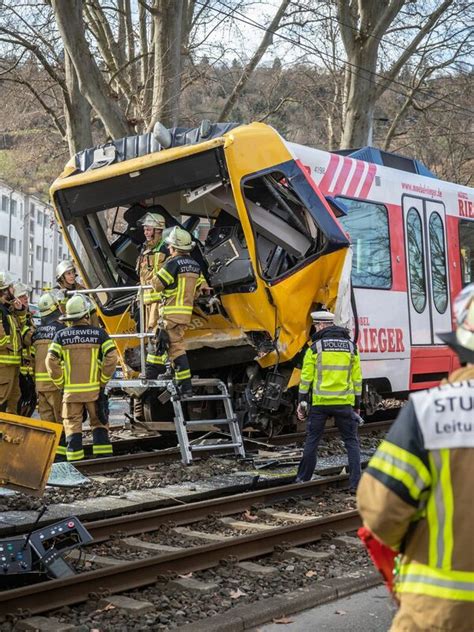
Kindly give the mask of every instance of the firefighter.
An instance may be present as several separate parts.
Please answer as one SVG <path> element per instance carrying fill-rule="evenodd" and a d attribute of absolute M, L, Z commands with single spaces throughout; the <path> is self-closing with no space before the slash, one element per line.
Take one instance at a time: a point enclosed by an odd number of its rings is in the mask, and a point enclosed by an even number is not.
<path fill-rule="evenodd" d="M 456 351 L 464 367 L 454 372 L 444 384 L 427 391 L 418 392 L 412 395 L 371 460 L 361 480 L 357 493 L 358 507 L 365 526 L 379 542 L 402 554 L 395 577 L 395 590 L 400 606 L 390 630 L 416 632 L 436 630 L 463 632 L 472 631 L 474 623 L 474 548 L 472 538 L 472 492 L 474 478 L 474 283 L 465 288 L 455 302 L 454 308 L 457 326 L 454 333 L 438 335 Z"/>
<path fill-rule="evenodd" d="M 93 443 L 93 456 L 104 456 L 112 454 L 112 446 L 109 440 L 108 427 L 108 407 L 104 389 L 116 369 L 117 353 L 114 343 L 104 329 L 90 325 L 90 303 L 83 295 L 79 294 L 70 298 L 66 304 L 66 314 L 60 317 L 60 321 L 68 321 L 68 327 L 57 332 L 49 347 L 46 359 L 46 369 L 55 386 L 63 391 L 62 408 L 61 412 L 67 443 L 66 457 L 68 461 L 77 461 L 84 458 L 82 438 L 82 429 L 83 415 L 88 414 L 92 431 Z"/>
<path fill-rule="evenodd" d="M 160 292 L 161 298 L 160 304 L 158 342 L 155 352 L 148 354 L 147 361 L 153 364 L 153 371 L 147 374 L 148 379 L 153 379 L 166 370 L 165 363 L 168 358 L 173 362 L 175 377 L 179 390 L 182 395 L 188 396 L 192 394 L 191 373 L 184 343 L 184 336 L 192 317 L 193 305 L 196 294 L 204 281 L 199 264 L 189 254 L 195 245 L 188 231 L 178 227 L 174 227 L 166 239 L 169 248 L 170 256 L 152 279 L 152 284 L 156 292 Z"/>
<path fill-rule="evenodd" d="M 41 324 L 34 332 L 32 338 L 32 352 L 36 390 L 38 399 L 38 410 L 40 418 L 47 421 L 52 421 L 62 425 L 61 411 L 63 393 L 55 386 L 48 373 L 46 367 L 46 358 L 49 346 L 57 332 L 65 328 L 65 324 L 60 321 L 61 313 L 58 297 L 52 292 L 47 292 L 40 297 L 38 307 L 41 319 Z M 64 461 L 66 457 L 66 446 L 65 435 L 63 430 L 56 455 L 56 461 Z"/>
<path fill-rule="evenodd" d="M 20 397 L 19 374 L 21 362 L 22 344 L 22 336 L 28 332 L 25 309 L 19 300 L 13 295 L 13 281 L 7 272 L 0 272 L 0 312 L 1 316 L 0 331 L 0 411 L 17 414 L 17 408 Z"/>
<path fill-rule="evenodd" d="M 56 278 L 57 284 L 54 289 L 59 291 L 62 296 L 60 303 L 61 310 L 64 314 L 66 304 L 71 295 L 66 293 L 86 289 L 85 286 L 77 281 L 77 272 L 73 260 L 63 260 L 58 265 L 56 269 Z M 90 315 L 90 321 L 93 326 L 100 327 L 100 321 L 96 309 L 95 303 L 89 298 L 91 308 Z"/>
<path fill-rule="evenodd" d="M 21 305 L 23 310 L 15 312 L 20 316 L 19 324 L 23 332 L 22 358 L 20 368 L 19 384 L 21 396 L 20 396 L 17 409 L 18 413 L 25 416 L 31 416 L 36 406 L 36 396 L 33 375 L 33 364 L 32 357 L 31 340 L 34 330 L 32 313 L 29 310 L 29 300 L 30 288 L 25 284 L 19 282 L 14 285 L 14 295 Z"/>
<path fill-rule="evenodd" d="M 163 237 L 163 231 L 166 225 L 163 215 L 149 212 L 139 221 L 143 228 L 145 241 L 137 261 L 137 274 L 139 275 L 140 285 L 150 285 L 153 277 L 161 267 L 169 254 L 167 246 Z M 155 331 L 158 324 L 158 317 L 160 294 L 153 290 L 147 290 L 144 292 L 145 316 L 145 331 Z"/>
<path fill-rule="evenodd" d="M 334 314 L 327 311 L 318 311 L 311 313 L 315 329 L 310 346 L 305 353 L 300 382 L 297 415 L 300 420 L 306 418 L 306 410 L 310 407 L 307 425 L 307 435 L 302 458 L 296 477 L 296 482 L 309 481 L 312 477 L 316 466 L 317 450 L 328 417 L 333 417 L 346 447 L 349 465 L 349 484 L 351 491 L 355 491 L 359 482 L 361 470 L 360 461 L 360 450 L 358 436 L 358 423 L 354 417 L 353 412 L 359 413 L 362 382 L 360 359 L 356 345 L 351 340 L 348 330 L 334 325 Z"/>

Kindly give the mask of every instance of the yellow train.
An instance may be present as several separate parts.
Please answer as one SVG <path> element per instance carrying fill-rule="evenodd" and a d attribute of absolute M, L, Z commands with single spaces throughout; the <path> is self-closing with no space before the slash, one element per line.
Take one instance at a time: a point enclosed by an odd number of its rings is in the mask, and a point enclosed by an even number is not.
<path fill-rule="evenodd" d="M 198 129 L 158 129 L 153 133 L 116 140 L 104 146 L 86 150 L 73 157 L 50 189 L 56 216 L 86 286 L 93 289 L 137 285 L 135 264 L 144 235 L 136 222 L 157 204 L 164 208 L 168 226 L 180 224 L 198 237 L 193 256 L 202 263 L 215 296 L 198 300 L 186 339 L 193 374 L 218 376 L 228 384 L 234 396 L 234 405 L 244 425 L 271 433 L 293 422 L 295 386 L 298 380 L 298 362 L 309 336 L 311 310 L 322 305 L 335 310 L 341 277 L 350 275 L 349 239 L 339 223 L 337 204 L 327 201 L 289 146 L 271 126 L 258 123 L 243 125 L 203 122 Z M 130 314 L 131 293 L 101 293 L 98 298 L 99 313 L 109 333 L 133 333 L 136 326 Z M 117 340 L 125 372 L 127 350 L 138 342 L 132 339 Z M 71 229 L 79 236 L 87 263 L 79 256 L 71 239 Z M 160 404 L 148 406 L 148 419 L 160 419 Z"/>

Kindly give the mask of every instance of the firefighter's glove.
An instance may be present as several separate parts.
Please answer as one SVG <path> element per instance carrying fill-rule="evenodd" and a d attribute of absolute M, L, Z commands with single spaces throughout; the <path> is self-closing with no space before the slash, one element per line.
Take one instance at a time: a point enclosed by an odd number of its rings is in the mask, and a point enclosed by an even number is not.
<path fill-rule="evenodd" d="M 170 345 L 170 340 L 169 335 L 167 331 L 163 329 L 158 329 L 156 335 L 156 355 L 162 355 L 167 353 Z"/>
<path fill-rule="evenodd" d="M 99 393 L 99 397 L 97 401 L 97 415 L 99 420 L 103 425 L 107 425 L 109 421 L 109 402 L 108 397 L 105 392 L 105 389 L 100 389 Z"/>

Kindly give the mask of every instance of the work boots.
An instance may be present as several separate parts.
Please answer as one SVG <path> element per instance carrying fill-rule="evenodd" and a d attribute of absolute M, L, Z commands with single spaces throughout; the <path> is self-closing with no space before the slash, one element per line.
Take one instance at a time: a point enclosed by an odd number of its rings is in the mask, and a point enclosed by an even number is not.
<path fill-rule="evenodd" d="M 179 394 L 184 397 L 191 397 L 193 393 L 191 378 L 191 373 L 187 356 L 188 355 L 184 354 L 174 359 L 173 363 L 174 365 L 175 379 Z"/>

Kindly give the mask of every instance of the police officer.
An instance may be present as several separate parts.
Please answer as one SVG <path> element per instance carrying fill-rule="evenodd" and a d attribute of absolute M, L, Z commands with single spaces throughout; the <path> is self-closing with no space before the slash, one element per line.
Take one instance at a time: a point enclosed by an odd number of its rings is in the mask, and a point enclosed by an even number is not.
<path fill-rule="evenodd" d="M 92 326 L 90 322 L 90 303 L 83 295 L 79 294 L 70 298 L 66 304 L 66 313 L 60 318 L 71 323 L 65 329 L 58 331 L 49 347 L 46 359 L 46 369 L 53 382 L 59 390 L 63 390 L 62 415 L 67 445 L 66 457 L 68 461 L 76 461 L 84 458 L 82 438 L 82 423 L 84 414 L 88 412 L 93 438 L 93 454 L 97 456 L 112 455 L 112 448 L 108 433 L 108 415 L 105 406 L 104 389 L 116 369 L 117 359 L 117 352 L 114 344 L 104 329 Z"/>
<path fill-rule="evenodd" d="M 38 398 L 38 410 L 40 418 L 47 421 L 52 421 L 62 425 L 61 411 L 63 393 L 55 386 L 48 373 L 46 367 L 46 358 L 49 346 L 58 331 L 64 329 L 66 325 L 59 320 L 61 316 L 58 298 L 53 292 L 47 292 L 40 297 L 38 307 L 41 319 L 41 324 L 34 332 L 32 336 L 32 351 L 35 385 Z M 56 461 L 62 461 L 66 459 L 66 448 L 65 435 L 63 430 L 56 455 Z"/>
<path fill-rule="evenodd" d="M 346 447 L 349 464 L 349 488 L 354 491 L 357 487 L 360 477 L 360 452 L 358 436 L 358 423 L 352 414 L 359 411 L 362 382 L 359 353 L 346 329 L 334 325 L 334 315 L 326 310 L 311 313 L 315 329 L 310 346 L 305 353 L 299 388 L 299 402 L 297 413 L 299 420 L 305 417 L 305 407 L 311 407 L 307 423 L 307 435 L 302 458 L 297 473 L 296 482 L 308 481 L 312 478 L 316 464 L 318 446 L 328 417 L 333 417 Z"/>
<path fill-rule="evenodd" d="M 154 363 L 154 373 L 146 375 L 153 379 L 165 371 L 165 364 L 168 357 L 173 362 L 175 377 L 182 395 L 192 395 L 191 373 L 184 343 L 184 336 L 192 317 L 193 305 L 196 294 L 204 281 L 199 264 L 189 254 L 195 244 L 187 231 L 179 227 L 174 227 L 166 239 L 169 248 L 170 256 L 152 279 L 152 284 L 155 290 L 160 293 L 161 297 L 160 307 L 159 336 L 167 348 L 166 352 L 159 353 L 164 349 L 160 349 L 154 354 L 148 354 L 147 360 Z"/>
<path fill-rule="evenodd" d="M 17 414 L 17 407 L 20 397 L 19 374 L 21 362 L 22 344 L 22 336 L 29 332 L 26 323 L 26 312 L 19 300 L 15 298 L 13 291 L 13 280 L 7 272 L 0 272 L 0 411 Z"/>
<path fill-rule="evenodd" d="M 456 351 L 464 367 L 454 372 L 445 384 L 427 391 L 418 392 L 412 395 L 371 460 L 361 480 L 357 493 L 358 507 L 365 526 L 379 541 L 402 554 L 395 580 L 395 591 L 401 605 L 392 623 L 392 632 L 411 631 L 418 632 L 435 630 L 466 632 L 474 630 L 474 551 L 472 531 L 474 472 L 474 283 L 464 289 L 454 305 L 457 327 L 454 333 L 438 335 Z"/>

